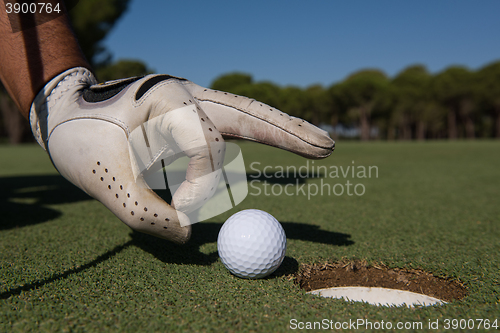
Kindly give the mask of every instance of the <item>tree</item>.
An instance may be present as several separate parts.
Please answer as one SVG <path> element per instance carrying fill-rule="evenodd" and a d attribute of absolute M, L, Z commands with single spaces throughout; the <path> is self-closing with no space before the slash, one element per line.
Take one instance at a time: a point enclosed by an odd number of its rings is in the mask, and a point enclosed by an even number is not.
<path fill-rule="evenodd" d="M 385 74 L 378 70 L 369 69 L 356 72 L 350 76 L 337 87 L 339 96 L 341 100 L 341 104 L 348 110 L 348 115 L 359 124 L 361 140 L 365 141 L 370 139 L 371 125 L 371 114 L 375 107 L 378 100 L 382 94 L 387 88 L 388 80 Z"/>
<path fill-rule="evenodd" d="M 342 89 L 340 84 L 336 83 L 330 86 L 325 92 L 327 97 L 329 101 L 327 105 L 329 106 L 329 110 L 327 110 L 326 118 L 330 117 L 329 123 L 335 130 L 338 124 L 344 122 L 346 113 L 344 103 L 343 105 L 344 100 L 342 94 Z M 333 133 L 334 139 L 338 139 L 338 134 L 336 130 Z"/>
<path fill-rule="evenodd" d="M 430 89 L 431 76 L 423 65 L 414 65 L 405 69 L 396 76 L 390 83 L 393 88 L 394 98 L 394 111 L 395 117 L 398 121 L 400 130 L 399 133 L 401 139 L 409 140 L 415 137 L 420 140 L 425 139 L 427 129 L 431 121 L 435 119 L 436 113 L 439 109 L 433 107 L 431 98 Z"/>
<path fill-rule="evenodd" d="M 290 115 L 308 120 L 308 114 L 307 110 L 308 100 L 306 94 L 302 88 L 298 87 L 292 86 L 288 86 L 281 89 L 280 95 L 279 108 Z"/>
<path fill-rule="evenodd" d="M 465 131 L 467 138 L 475 138 L 475 130 L 474 119 L 477 108 L 477 90 L 475 89 L 476 79 L 473 73 L 464 67 L 458 66 L 452 66 L 435 76 L 432 81 L 432 88 L 435 98 L 448 109 L 448 139 L 455 139 L 459 137 L 459 128 L 458 121 L 462 120 L 465 126 Z"/>
<path fill-rule="evenodd" d="M 306 88 L 305 93 L 307 100 L 306 108 L 304 116 L 313 124 L 317 126 L 322 122 L 324 122 L 328 116 L 329 112 L 333 109 L 331 104 L 332 102 L 323 86 L 316 84 Z"/>
<path fill-rule="evenodd" d="M 276 108 L 280 109 L 281 95 L 281 88 L 277 85 L 269 81 L 264 81 L 262 82 L 258 82 L 246 85 L 239 86 L 237 90 L 237 94 L 240 95 L 255 99 L 266 104 Z"/>
<path fill-rule="evenodd" d="M 233 73 L 225 74 L 220 76 L 213 81 L 211 85 L 211 89 L 228 92 L 235 94 L 237 94 L 238 88 L 242 86 L 249 85 L 253 84 L 253 79 L 251 75 L 244 73 L 235 72 Z"/>
<path fill-rule="evenodd" d="M 106 81 L 137 76 L 141 76 L 153 73 L 153 70 L 149 69 L 143 62 L 134 60 L 120 60 L 116 62 L 104 67 L 102 67 L 96 70 L 96 74 L 97 78 L 101 81 Z"/>
<path fill-rule="evenodd" d="M 280 108 L 281 97 L 280 99 L 281 92 L 281 88 L 275 84 L 268 81 L 258 82 L 254 82 L 252 77 L 250 75 L 242 73 L 230 73 L 217 77 L 210 86 L 211 89 L 224 91 L 239 95 L 240 95 L 255 99 L 276 108 Z"/>
<path fill-rule="evenodd" d="M 377 106 L 371 114 L 372 122 L 379 130 L 379 136 L 388 140 L 396 140 L 398 137 L 398 132 L 400 124 L 399 115 L 396 111 L 397 100 L 398 96 L 396 86 L 390 81 L 377 99 Z"/>
<path fill-rule="evenodd" d="M 489 113 L 493 119 L 493 136 L 498 139 L 500 139 L 500 60 L 484 67 L 478 71 L 478 77 L 479 81 L 478 85 L 479 95 L 483 106 Z"/>
<path fill-rule="evenodd" d="M 76 36 L 84 54 L 94 68 L 98 68 L 110 64 L 112 56 L 109 51 L 107 51 L 102 42 L 121 16 L 126 12 L 130 0 L 86 0 L 82 1 L 76 0 L 65 0 L 66 7 L 70 9 L 68 13 Z"/>

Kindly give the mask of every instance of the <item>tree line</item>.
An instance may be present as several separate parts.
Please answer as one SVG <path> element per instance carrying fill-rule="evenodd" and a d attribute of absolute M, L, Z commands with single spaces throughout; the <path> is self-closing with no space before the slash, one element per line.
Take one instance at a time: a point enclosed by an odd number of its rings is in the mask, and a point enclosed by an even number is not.
<path fill-rule="evenodd" d="M 431 74 L 424 65 L 413 65 L 406 68 L 392 78 L 376 68 L 357 71 L 341 81 L 328 86 L 314 85 L 304 88 L 293 86 L 282 87 L 271 82 L 254 82 L 251 75 L 243 73 L 232 73 L 221 76 L 212 83 L 211 88 L 254 98 L 279 109 L 291 115 L 303 118 L 314 124 L 329 129 L 334 137 L 346 136 L 346 129 L 352 129 L 349 136 L 365 140 L 379 139 L 400 140 L 500 138 L 500 61 L 496 61 L 474 72 L 462 66 L 452 66 L 436 74 Z"/>
<path fill-rule="evenodd" d="M 352 74 L 342 81 L 329 86 L 315 85 L 304 88 L 293 86 L 280 86 L 271 82 L 255 82 L 250 74 L 232 73 L 220 76 L 211 84 L 211 88 L 254 98 L 284 111 L 330 130 L 333 137 L 356 137 L 362 140 L 379 139 L 390 140 L 480 138 L 500 138 L 500 60 L 475 71 L 459 66 L 452 66 L 437 74 L 432 74 L 422 65 L 410 66 L 391 78 L 378 69 L 361 70 Z M 114 61 L 112 55 L 103 44 L 103 40 L 119 19 L 127 10 L 130 0 L 65 0 L 73 27 L 83 52 L 93 67 L 100 81 L 143 75 L 154 72 L 139 60 L 126 60 Z M 15 143 L 33 141 L 28 123 L 20 114 L 4 88 L 0 84 L 0 141 Z"/>

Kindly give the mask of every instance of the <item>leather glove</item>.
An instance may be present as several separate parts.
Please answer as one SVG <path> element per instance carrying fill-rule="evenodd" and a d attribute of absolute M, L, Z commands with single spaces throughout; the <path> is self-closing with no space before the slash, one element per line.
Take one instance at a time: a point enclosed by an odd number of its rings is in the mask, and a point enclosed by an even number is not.
<path fill-rule="evenodd" d="M 251 99 L 201 87 L 185 79 L 164 75 L 151 75 L 114 81 L 98 84 L 92 73 L 86 68 L 73 68 L 62 73 L 50 81 L 37 95 L 30 110 L 30 121 L 33 133 L 38 142 L 48 153 L 54 166 L 65 178 L 110 209 L 117 217 L 134 230 L 150 234 L 178 243 L 186 243 L 191 233 L 190 221 L 186 214 L 203 204 L 203 199 L 220 174 L 218 165 L 224 160 L 224 141 L 222 136 L 248 139 L 284 149 L 309 158 L 323 158 L 329 156 L 334 148 L 334 143 L 326 132 L 300 119 L 292 117 L 274 108 Z M 172 205 L 167 204 L 143 181 L 143 170 L 149 170 L 160 158 L 170 164 L 180 153 L 190 158 L 185 180 L 173 195 Z M 135 151 L 137 139 L 143 133 L 147 150 Z"/>

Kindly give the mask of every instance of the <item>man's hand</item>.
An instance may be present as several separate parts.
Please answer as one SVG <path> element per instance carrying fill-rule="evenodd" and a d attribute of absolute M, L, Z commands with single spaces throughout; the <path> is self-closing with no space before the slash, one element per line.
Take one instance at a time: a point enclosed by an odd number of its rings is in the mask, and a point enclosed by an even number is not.
<path fill-rule="evenodd" d="M 284 149 L 309 158 L 323 158 L 329 156 L 334 148 L 334 143 L 326 132 L 300 119 L 292 117 L 276 109 L 252 99 L 203 88 L 187 80 L 166 75 L 149 75 L 145 77 L 120 80 L 98 85 L 91 72 L 84 68 L 73 68 L 52 79 L 36 97 L 30 112 L 30 120 L 34 134 L 40 144 L 48 153 L 57 170 L 67 179 L 93 197 L 100 201 L 132 229 L 184 244 L 190 237 L 191 229 L 187 213 L 203 205 L 203 199 L 210 195 L 220 176 L 219 170 L 224 159 L 224 142 L 222 136 L 248 139 Z M 173 195 L 172 206 L 163 201 L 143 182 L 142 173 L 161 159 L 169 161 L 182 153 L 190 158 L 186 179 Z M 145 141 L 147 154 L 135 151 L 137 139 L 142 134 Z"/>

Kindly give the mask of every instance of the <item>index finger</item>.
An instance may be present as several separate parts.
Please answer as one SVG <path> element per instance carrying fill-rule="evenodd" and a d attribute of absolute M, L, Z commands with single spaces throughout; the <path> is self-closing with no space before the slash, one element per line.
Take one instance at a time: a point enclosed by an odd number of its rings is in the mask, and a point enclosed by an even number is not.
<path fill-rule="evenodd" d="M 334 151 L 335 143 L 330 137 L 327 132 L 299 118 L 293 117 L 273 107 L 249 98 L 201 87 L 193 83 L 189 83 L 188 88 L 206 113 L 217 127 L 220 133 L 227 137 L 236 137 L 258 142 L 287 150 L 308 158 L 318 159 L 327 157 Z"/>

